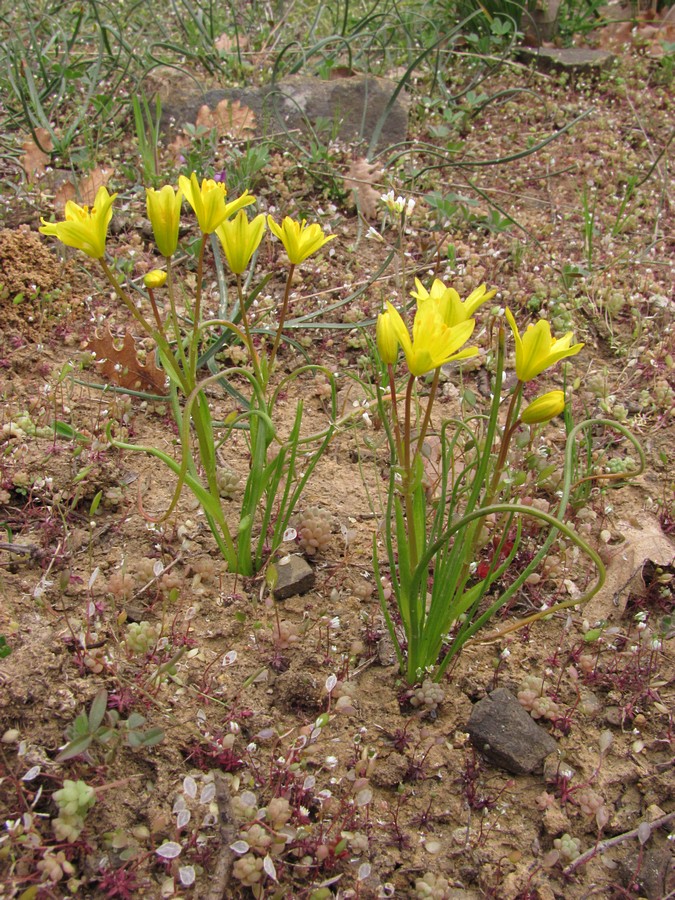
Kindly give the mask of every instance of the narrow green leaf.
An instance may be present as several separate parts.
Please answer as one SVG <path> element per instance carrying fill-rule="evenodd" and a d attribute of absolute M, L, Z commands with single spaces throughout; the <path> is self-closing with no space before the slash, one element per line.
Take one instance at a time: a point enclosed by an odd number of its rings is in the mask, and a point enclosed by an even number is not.
<path fill-rule="evenodd" d="M 102 723 L 107 709 L 108 693 L 105 689 L 101 689 L 97 694 L 92 702 L 89 713 L 88 720 L 88 725 L 91 733 L 96 731 Z"/>
<path fill-rule="evenodd" d="M 92 739 L 92 735 L 87 734 L 79 737 L 68 743 L 64 749 L 56 756 L 56 761 L 61 762 L 78 756 L 84 753 L 90 746 Z"/>

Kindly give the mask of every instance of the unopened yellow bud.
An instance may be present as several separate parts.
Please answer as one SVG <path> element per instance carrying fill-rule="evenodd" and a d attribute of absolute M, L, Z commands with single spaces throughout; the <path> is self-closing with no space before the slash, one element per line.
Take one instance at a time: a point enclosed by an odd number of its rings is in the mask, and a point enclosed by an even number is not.
<path fill-rule="evenodd" d="M 531 402 L 521 415 L 521 421 L 527 425 L 544 423 L 561 414 L 565 407 L 565 398 L 563 390 L 553 390 L 542 395 Z"/>
<path fill-rule="evenodd" d="M 156 269 L 147 273 L 144 277 L 144 283 L 147 288 L 154 289 L 162 287 L 166 281 L 167 277 L 166 271 Z"/>
<path fill-rule="evenodd" d="M 376 339 L 378 352 L 383 363 L 387 365 L 392 365 L 396 363 L 398 355 L 399 343 L 393 325 L 390 313 L 386 311 L 378 315 L 376 326 Z"/>

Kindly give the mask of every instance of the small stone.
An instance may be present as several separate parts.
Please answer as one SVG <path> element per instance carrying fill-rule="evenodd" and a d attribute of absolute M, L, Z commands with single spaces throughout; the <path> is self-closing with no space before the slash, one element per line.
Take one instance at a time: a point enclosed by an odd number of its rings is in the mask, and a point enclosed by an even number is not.
<path fill-rule="evenodd" d="M 378 642 L 377 647 L 377 658 L 380 665 L 385 668 L 399 664 L 398 660 L 393 642 L 389 633 L 385 633 Z"/>
<path fill-rule="evenodd" d="M 560 759 L 558 753 L 553 753 L 544 760 L 543 772 L 546 782 L 553 783 L 563 778 L 570 782 L 575 777 L 576 773 L 573 767 Z"/>
<path fill-rule="evenodd" d="M 563 811 L 558 807 L 552 807 L 545 810 L 542 816 L 542 822 L 545 832 L 549 835 L 554 836 L 558 836 L 569 830 L 570 826 L 570 821 Z"/>
<path fill-rule="evenodd" d="M 276 564 L 277 579 L 273 589 L 273 595 L 276 600 L 282 600 L 295 595 L 306 593 L 313 588 L 315 580 L 314 571 L 302 557 L 292 554 L 288 559 L 288 563 L 284 565 Z"/>
<path fill-rule="evenodd" d="M 474 705 L 467 727 L 473 745 L 494 764 L 514 774 L 525 774 L 542 771 L 544 758 L 557 749 L 556 741 L 528 715 L 514 695 L 504 688 L 499 688 Z"/>
<path fill-rule="evenodd" d="M 609 724 L 616 726 L 621 726 L 622 724 L 623 714 L 621 708 L 617 706 L 608 706 L 605 708 L 604 715 L 605 721 Z"/>

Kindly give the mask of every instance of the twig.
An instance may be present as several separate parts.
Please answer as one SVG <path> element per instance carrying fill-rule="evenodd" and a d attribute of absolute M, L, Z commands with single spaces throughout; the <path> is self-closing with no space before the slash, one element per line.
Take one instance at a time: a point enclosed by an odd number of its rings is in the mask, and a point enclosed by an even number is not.
<path fill-rule="evenodd" d="M 231 805 L 229 788 L 224 775 L 220 772 L 214 772 L 214 779 L 216 790 L 216 800 L 219 812 L 219 826 L 221 846 L 212 875 L 210 876 L 211 884 L 204 900 L 225 900 L 230 879 L 234 854 L 230 847 L 236 836 L 234 817 Z"/>
<path fill-rule="evenodd" d="M 35 545 L 21 545 L 10 542 L 0 542 L 0 550 L 5 550 L 13 553 L 29 555 L 33 557 L 38 554 L 39 548 Z"/>
<path fill-rule="evenodd" d="M 563 870 L 563 874 L 567 876 L 571 875 L 576 869 L 598 854 L 603 852 L 630 839 L 637 837 L 641 827 L 640 825 L 637 828 L 600 842 L 579 856 Z M 659 818 L 648 824 L 650 828 L 650 835 L 657 829 L 666 825 L 675 819 L 675 812 L 672 812 Z"/>

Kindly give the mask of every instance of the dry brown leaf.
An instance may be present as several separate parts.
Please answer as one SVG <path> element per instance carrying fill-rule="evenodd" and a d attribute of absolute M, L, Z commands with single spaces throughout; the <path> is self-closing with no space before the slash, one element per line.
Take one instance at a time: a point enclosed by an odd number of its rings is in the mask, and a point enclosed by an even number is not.
<path fill-rule="evenodd" d="M 352 192 L 356 205 L 365 219 L 377 219 L 378 211 L 381 189 L 377 189 L 373 186 L 382 178 L 382 170 L 374 163 L 370 163 L 364 158 L 359 158 L 353 161 L 344 180 L 345 190 Z"/>
<path fill-rule="evenodd" d="M 647 561 L 659 566 L 671 566 L 675 558 L 675 547 L 663 532 L 657 519 L 649 517 L 643 519 L 637 526 L 632 524 L 622 530 L 624 540 L 616 548 L 612 548 L 613 554 L 607 566 L 607 577 L 602 589 L 590 600 L 584 609 L 584 616 L 590 621 L 604 620 L 620 617 L 623 613 L 630 595 L 644 595 L 646 588 L 642 573 Z"/>
<path fill-rule="evenodd" d="M 232 101 L 225 99 L 220 101 L 214 110 L 210 109 L 208 105 L 203 105 L 199 110 L 196 120 L 196 125 L 217 130 L 219 136 L 237 139 L 248 137 L 256 130 L 256 118 L 252 110 L 236 100 Z"/>
<path fill-rule="evenodd" d="M 68 201 L 73 200 L 82 205 L 93 206 L 98 189 L 102 186 L 106 186 L 115 172 L 115 168 L 107 168 L 97 167 L 77 184 L 68 180 L 62 183 L 56 191 L 54 197 L 54 208 L 57 213 L 62 213 Z"/>
<path fill-rule="evenodd" d="M 222 33 L 215 41 L 214 46 L 221 54 L 225 54 L 237 49 L 237 42 L 239 51 L 245 51 L 248 47 L 248 38 L 244 35 L 239 35 L 238 39 L 230 36 L 226 33 Z"/>
<path fill-rule="evenodd" d="M 22 145 L 23 154 L 20 159 L 21 164 L 30 183 L 31 181 L 45 173 L 46 166 L 50 161 L 49 151 L 53 150 L 53 144 L 49 133 L 43 128 L 38 128 L 35 133 L 40 145 L 45 149 L 41 149 L 32 138 L 26 140 Z"/>
<path fill-rule="evenodd" d="M 156 365 L 153 357 L 149 356 L 145 364 L 139 360 L 134 339 L 130 332 L 126 330 L 121 348 L 117 347 L 110 330 L 106 329 L 101 337 L 98 333 L 87 343 L 87 349 L 96 354 L 96 364 L 98 369 L 108 382 L 129 390 L 142 391 L 149 391 L 156 394 L 166 394 L 164 372 Z"/>
<path fill-rule="evenodd" d="M 610 24 L 599 30 L 598 35 L 598 46 L 602 49 L 620 53 L 625 47 L 639 46 L 646 49 L 647 54 L 658 59 L 664 52 L 663 43 L 671 43 L 675 36 L 675 23 L 672 16 L 655 14 L 647 12 L 638 19 L 637 24 L 631 16 L 629 20 Z"/>
<path fill-rule="evenodd" d="M 115 172 L 114 168 L 109 168 L 97 167 L 78 183 L 80 184 L 76 186 L 81 205 L 93 206 L 98 191 L 101 186 L 106 186 Z"/>
<path fill-rule="evenodd" d="M 167 148 L 174 162 L 182 162 L 184 158 L 184 154 L 183 151 L 190 145 L 191 141 L 190 137 L 184 133 L 177 134 L 173 141 L 169 144 Z"/>
<path fill-rule="evenodd" d="M 354 77 L 358 74 L 355 70 L 348 66 L 337 66 L 330 69 L 328 76 L 329 81 L 337 80 Z"/>

